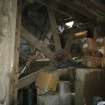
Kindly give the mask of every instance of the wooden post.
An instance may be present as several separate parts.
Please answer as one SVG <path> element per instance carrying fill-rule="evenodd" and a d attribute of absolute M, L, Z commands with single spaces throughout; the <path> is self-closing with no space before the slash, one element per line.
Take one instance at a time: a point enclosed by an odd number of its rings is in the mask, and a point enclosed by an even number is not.
<path fill-rule="evenodd" d="M 16 35 L 15 37 L 16 29 L 16 21 L 17 5 L 17 0 L 0 0 L 0 105 L 14 105 L 13 101 L 14 101 L 15 98 L 13 96 L 14 93 L 13 92 L 15 81 L 16 77 L 15 79 L 14 71 L 16 70 L 15 67 L 15 41 Z"/>
<path fill-rule="evenodd" d="M 76 69 L 76 76 L 75 89 L 76 94 L 75 97 L 75 105 L 84 105 L 85 103 L 84 102 L 84 98 L 83 94 L 84 88 L 85 77 L 88 72 L 88 70 L 84 69 Z"/>
<path fill-rule="evenodd" d="M 66 42 L 65 46 L 64 50 L 65 48 L 65 50 L 70 52 L 71 46 L 74 40 L 74 30 L 73 30 L 69 33 L 68 38 Z"/>
<path fill-rule="evenodd" d="M 56 51 L 58 51 L 62 49 L 62 48 L 59 35 L 58 28 L 55 17 L 54 11 L 52 9 L 48 8 L 49 22 L 50 20 L 51 28 L 53 33 L 53 37 Z"/>

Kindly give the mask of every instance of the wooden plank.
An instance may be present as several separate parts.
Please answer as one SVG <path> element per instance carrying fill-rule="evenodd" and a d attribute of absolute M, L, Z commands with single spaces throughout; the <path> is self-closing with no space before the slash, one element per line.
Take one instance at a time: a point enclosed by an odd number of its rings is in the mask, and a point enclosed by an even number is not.
<path fill-rule="evenodd" d="M 46 43 L 44 42 L 39 41 L 38 39 L 33 36 L 35 35 L 32 35 L 29 31 L 28 33 L 28 29 L 27 31 L 24 27 L 21 27 L 21 29 L 22 37 L 29 42 L 29 44 L 33 46 L 33 47 L 38 49 L 44 53 L 45 55 L 46 56 L 50 58 L 53 56 L 53 52 L 48 48 Z"/>
<path fill-rule="evenodd" d="M 50 69 L 50 66 L 47 66 L 41 69 L 36 72 L 30 74 L 24 77 L 19 79 L 18 81 L 17 88 L 20 89 L 25 87 L 29 85 L 34 82 L 35 82 L 36 78 L 38 74 L 39 73 L 43 71 L 48 70 L 49 67 Z"/>
<path fill-rule="evenodd" d="M 17 89 L 20 89 L 25 87 L 29 85 L 34 82 L 35 82 L 36 74 L 37 76 L 38 72 L 34 72 L 36 73 L 33 73 L 20 79 L 19 80 L 17 85 Z"/>
<path fill-rule="evenodd" d="M 35 81 L 37 77 L 38 73 L 45 71 L 48 71 L 50 67 L 51 69 L 52 67 L 52 65 L 48 65 L 50 66 L 47 66 L 39 70 L 38 71 L 28 75 L 24 77 L 19 79 L 18 81 L 17 88 L 20 89 L 25 87 L 29 85 L 34 82 L 35 82 Z M 65 68 L 61 69 L 56 69 L 58 70 L 54 71 L 54 74 L 58 75 L 58 76 L 67 72 L 68 72 L 68 68 Z"/>
<path fill-rule="evenodd" d="M 17 1 L 18 5 L 17 10 L 16 25 L 16 34 L 15 41 L 16 39 L 15 44 L 15 54 L 14 63 L 14 67 L 15 71 L 14 69 L 13 73 L 15 81 L 14 87 L 13 91 L 14 89 L 13 93 L 15 93 L 13 95 L 14 99 L 14 103 L 13 101 L 14 105 L 18 105 L 18 90 L 16 86 L 16 85 L 18 81 L 19 65 L 19 59 L 20 45 L 20 36 L 21 32 L 20 34 L 21 30 L 21 12 L 22 4 L 21 0 L 19 0 Z"/>
<path fill-rule="evenodd" d="M 47 66 L 39 70 L 38 71 L 28 75 L 24 77 L 19 79 L 18 81 L 17 88 L 20 89 L 25 87 L 29 85 L 34 82 L 35 82 L 36 78 L 38 74 L 39 73 L 44 71 L 48 71 L 51 67 L 52 68 L 53 65 L 48 65 L 50 66 Z M 82 71 L 87 70 L 89 73 L 97 70 L 99 68 L 88 68 L 84 67 L 83 69 L 83 67 L 79 68 L 78 67 L 68 66 L 70 67 L 58 69 L 52 72 L 55 72 L 53 73 L 59 76 L 63 74 L 68 73 L 68 70 L 74 70 L 78 68 L 78 69 Z M 99 70 L 101 70 L 100 68 Z"/>
<path fill-rule="evenodd" d="M 11 105 L 15 104 L 13 103 L 15 99 L 14 100 L 13 93 L 14 95 L 13 91 L 15 82 L 14 83 L 15 79 L 13 73 L 15 69 L 14 70 L 15 66 L 14 64 L 15 60 L 14 62 L 15 54 L 15 39 L 16 35 L 15 37 L 16 29 L 16 21 L 17 5 L 17 0 L 0 0 L 0 105 Z"/>
<path fill-rule="evenodd" d="M 48 11 L 49 19 L 52 31 L 54 42 L 56 51 L 60 51 L 62 48 L 59 35 L 58 28 L 58 24 L 57 26 L 55 15 L 53 10 L 49 8 L 48 7 Z"/>

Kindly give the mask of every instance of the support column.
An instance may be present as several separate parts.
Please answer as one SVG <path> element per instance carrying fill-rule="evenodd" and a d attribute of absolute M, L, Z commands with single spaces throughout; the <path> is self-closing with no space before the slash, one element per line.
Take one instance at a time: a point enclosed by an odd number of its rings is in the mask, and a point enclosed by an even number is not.
<path fill-rule="evenodd" d="M 53 37 L 56 51 L 58 51 L 62 49 L 59 35 L 58 28 L 55 17 L 54 11 L 52 9 L 48 8 L 49 22 L 50 20 L 51 28 L 53 33 Z"/>
<path fill-rule="evenodd" d="M 13 75 L 15 70 L 15 66 L 14 63 L 15 65 L 14 59 L 15 61 L 15 41 L 16 35 L 15 37 L 16 29 L 16 21 L 17 5 L 17 0 L 0 0 L 0 105 L 12 105 L 14 104 L 13 101 L 14 100 L 12 96 L 13 96 L 13 92 L 15 80 L 14 75 Z"/>
<path fill-rule="evenodd" d="M 64 50 L 65 48 L 65 50 L 70 52 L 71 46 L 74 40 L 74 30 L 73 30 L 69 33 L 68 38 L 66 42 L 65 46 Z"/>
<path fill-rule="evenodd" d="M 75 94 L 76 92 L 75 99 L 75 105 L 84 105 L 85 104 L 84 99 L 84 95 L 83 97 L 84 92 L 83 94 L 84 90 L 85 77 L 88 72 L 88 70 L 86 69 L 76 69 L 76 75 L 75 88 Z"/>

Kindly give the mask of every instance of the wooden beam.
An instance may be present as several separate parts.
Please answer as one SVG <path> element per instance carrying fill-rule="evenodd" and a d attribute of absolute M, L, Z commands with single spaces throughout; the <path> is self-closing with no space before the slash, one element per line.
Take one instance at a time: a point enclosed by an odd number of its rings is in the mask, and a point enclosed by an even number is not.
<path fill-rule="evenodd" d="M 39 72 L 34 72 L 36 73 L 33 73 L 20 79 L 19 80 L 17 85 L 17 89 L 20 89 L 25 87 L 29 85 L 34 82 L 35 82 L 36 77 L 38 73 Z"/>
<path fill-rule="evenodd" d="M 41 0 L 36 0 L 36 2 L 41 4 L 47 7 L 48 8 L 49 8 L 60 13 L 61 14 L 66 15 L 64 16 L 71 17 L 72 16 L 76 18 L 76 20 L 81 20 L 79 21 L 90 19 L 88 20 L 93 20 L 96 16 L 90 13 L 90 12 L 85 10 L 85 8 L 81 7 L 73 2 L 74 1 L 68 1 L 70 2 L 66 1 L 63 1 L 65 2 L 57 0 L 55 2 L 55 4 L 60 6 L 61 4 L 61 7 L 65 7 L 63 8 L 57 8 L 53 6 L 50 6 L 49 4 L 50 0 L 49 1 L 49 2 L 44 1 L 44 2 Z M 87 14 L 91 14 L 90 16 Z"/>
<path fill-rule="evenodd" d="M 59 35 L 58 28 L 58 24 L 57 26 L 55 15 L 53 10 L 49 8 L 48 9 L 49 21 L 50 21 L 52 32 L 55 46 L 56 51 L 58 51 L 62 49 L 62 48 Z"/>
<path fill-rule="evenodd" d="M 70 51 L 72 43 L 73 43 L 74 39 L 74 31 L 71 31 L 68 35 L 67 42 L 66 40 L 65 48 L 63 48 L 67 51 Z"/>
<path fill-rule="evenodd" d="M 15 40 L 16 40 L 15 43 L 15 56 L 14 60 L 15 58 L 14 63 L 14 67 L 15 71 L 14 69 L 13 74 L 14 77 L 13 77 L 15 80 L 14 88 L 13 91 L 14 89 L 13 93 L 14 93 L 12 97 L 14 97 L 14 103 L 13 101 L 14 105 L 18 105 L 18 90 L 16 86 L 16 85 L 18 81 L 19 66 L 19 60 L 20 46 L 20 38 L 21 32 L 20 34 L 21 30 L 21 17 L 22 13 L 21 15 L 22 11 L 21 13 L 22 5 L 22 4 L 21 0 L 18 0 L 17 3 L 18 7 L 17 5 L 17 10 L 16 23 L 16 31 L 15 35 L 16 33 Z"/>
<path fill-rule="evenodd" d="M 36 73 L 33 73 L 20 79 L 19 80 L 17 86 L 18 90 L 19 89 L 23 88 L 29 85 L 34 82 L 35 82 L 36 74 L 37 76 L 38 72 L 34 72 Z"/>
<path fill-rule="evenodd" d="M 21 33 L 23 38 L 28 41 L 30 45 L 31 45 L 35 48 L 36 48 L 44 53 L 44 55 L 50 58 L 54 57 L 53 56 L 53 52 L 48 48 L 46 43 L 45 42 L 41 42 L 41 41 L 34 37 L 34 35 L 33 35 L 23 27 L 21 27 Z"/>
<path fill-rule="evenodd" d="M 85 37 L 86 39 L 87 35 L 87 31 L 81 31 L 83 32 L 78 32 L 73 35 L 76 35 L 74 36 L 78 38 Z"/>
<path fill-rule="evenodd" d="M 16 31 L 16 21 L 17 5 L 17 0 L 0 0 L 0 105 L 14 105 L 15 100 L 16 101 L 14 97 L 13 96 L 15 89 L 14 91 L 15 79 L 16 79 L 14 73 L 16 69 L 15 68 L 15 45 L 16 33 L 15 35 Z"/>
<path fill-rule="evenodd" d="M 25 87 L 36 81 L 36 80 L 38 73 L 45 71 L 48 71 L 50 67 L 50 69 L 51 69 L 53 65 L 48 65 L 50 66 L 47 66 L 41 69 L 36 72 L 33 73 L 21 78 L 18 80 L 17 89 L 20 89 Z M 89 72 L 89 73 L 97 70 L 97 69 L 98 68 L 92 68 L 84 67 L 80 67 L 68 66 L 70 67 L 58 69 L 52 72 L 55 74 L 59 76 L 65 74 L 66 72 L 67 74 L 69 70 L 73 70 L 78 69 L 82 71 L 82 70 L 85 70 Z M 98 69 L 98 70 L 102 70 L 100 69 Z M 85 72 L 86 71 L 84 71 L 84 72 Z"/>
<path fill-rule="evenodd" d="M 51 66 L 47 66 L 39 70 L 38 71 L 28 75 L 20 79 L 19 80 L 17 86 L 18 90 L 19 89 L 23 88 L 29 85 L 34 82 L 35 82 L 36 78 L 38 74 L 39 73 L 49 69 L 50 67 Z"/>
<path fill-rule="evenodd" d="M 36 81 L 36 80 L 38 73 L 45 71 L 46 71 L 50 70 L 48 69 L 52 67 L 50 64 L 49 66 L 47 66 L 39 70 L 38 71 L 28 75 L 20 79 L 19 80 L 17 86 L 18 89 L 24 88 L 25 87 Z M 65 68 L 61 69 L 56 69 L 58 70 L 54 71 L 54 74 L 57 74 L 59 76 L 66 73 L 68 70 L 68 68 Z"/>
<path fill-rule="evenodd" d="M 96 14 L 93 14 L 93 11 L 92 13 L 88 7 L 87 9 L 84 5 L 83 7 L 83 4 L 80 4 L 80 3 L 67 0 L 63 1 L 61 1 L 58 3 L 62 6 L 65 6 L 65 9 L 70 11 L 71 10 L 78 14 L 79 14 L 88 18 L 88 19 L 92 19 L 96 18 Z M 90 15 L 91 16 L 88 15 L 89 13 Z M 67 8 L 69 9 L 66 9 Z"/>

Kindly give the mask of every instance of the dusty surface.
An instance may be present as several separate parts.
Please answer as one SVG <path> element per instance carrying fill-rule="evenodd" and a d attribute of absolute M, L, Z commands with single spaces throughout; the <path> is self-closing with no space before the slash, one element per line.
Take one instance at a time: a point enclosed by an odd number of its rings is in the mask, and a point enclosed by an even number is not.
<path fill-rule="evenodd" d="M 9 105 L 9 101 L 10 89 L 9 91 L 10 87 L 10 76 L 13 71 L 14 59 L 14 53 L 15 33 L 16 17 L 16 12 L 14 8 L 15 7 L 16 9 L 16 0 L 0 0 L 0 105 Z"/>

